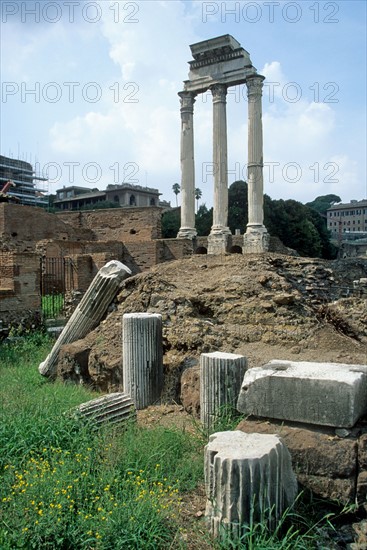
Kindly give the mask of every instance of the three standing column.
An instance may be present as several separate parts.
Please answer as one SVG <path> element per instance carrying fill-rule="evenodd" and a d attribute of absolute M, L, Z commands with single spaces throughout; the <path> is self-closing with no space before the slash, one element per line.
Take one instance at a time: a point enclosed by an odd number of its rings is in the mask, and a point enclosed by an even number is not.
<path fill-rule="evenodd" d="M 193 239 L 197 234 L 195 227 L 195 179 L 194 154 L 193 109 L 194 111 L 195 94 L 192 92 L 183 91 L 179 93 L 181 105 L 181 198 L 181 226 L 178 233 L 177 238 L 185 238 Z"/>
<path fill-rule="evenodd" d="M 262 121 L 262 89 L 265 76 L 254 74 L 246 78 L 248 101 L 248 212 L 248 221 L 246 233 L 244 236 L 244 253 L 258 253 L 268 250 L 269 242 L 269 236 L 263 222 L 263 144 Z"/>

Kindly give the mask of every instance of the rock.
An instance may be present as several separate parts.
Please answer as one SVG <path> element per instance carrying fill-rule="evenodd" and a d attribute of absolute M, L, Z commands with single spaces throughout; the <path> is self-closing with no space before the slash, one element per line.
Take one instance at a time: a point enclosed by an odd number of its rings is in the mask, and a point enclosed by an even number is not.
<path fill-rule="evenodd" d="M 342 428 L 340 429 L 335 429 L 335 435 L 341 438 L 344 438 L 349 436 L 351 432 L 349 430 Z"/>
<path fill-rule="evenodd" d="M 294 303 L 296 298 L 296 296 L 292 294 L 288 294 L 284 293 L 282 294 L 278 294 L 273 297 L 273 301 L 274 301 L 276 305 L 289 305 Z"/>
<path fill-rule="evenodd" d="M 333 430 L 316 426 L 292 425 L 288 423 L 273 421 L 261 421 L 257 419 L 249 419 L 242 421 L 236 428 L 245 433 L 258 433 L 275 434 L 281 437 L 289 450 L 292 460 L 293 469 L 300 483 L 320 497 L 338 500 L 344 504 L 352 503 L 356 495 L 358 444 L 357 439 L 339 439 L 333 435 Z"/>
<path fill-rule="evenodd" d="M 240 412 L 249 415 L 344 428 L 352 428 L 359 418 L 365 413 L 367 404 L 367 379 L 366 368 L 362 365 L 350 365 L 334 363 L 301 362 L 274 360 L 261 367 L 250 369 L 246 372 L 239 397 L 237 407 Z"/>
<path fill-rule="evenodd" d="M 199 416 L 200 412 L 200 366 L 198 365 L 193 367 L 187 368 L 183 373 L 181 377 L 181 393 L 180 397 L 182 405 L 187 412 L 196 416 Z"/>

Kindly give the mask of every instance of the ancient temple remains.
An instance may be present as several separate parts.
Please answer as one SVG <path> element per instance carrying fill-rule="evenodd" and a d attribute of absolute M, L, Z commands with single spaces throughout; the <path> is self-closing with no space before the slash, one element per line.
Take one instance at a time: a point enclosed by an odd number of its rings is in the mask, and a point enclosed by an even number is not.
<path fill-rule="evenodd" d="M 86 293 L 70 318 L 46 359 L 39 366 L 39 371 L 41 375 L 52 378 L 56 377 L 57 363 L 61 347 L 66 344 L 71 343 L 84 337 L 97 326 L 113 300 L 122 281 L 131 275 L 131 271 L 127 266 L 116 260 L 111 260 L 99 270 L 89 287 Z"/>
<path fill-rule="evenodd" d="M 245 374 L 238 400 L 237 409 L 244 414 L 317 425 L 332 426 L 338 428 L 351 428 L 366 413 L 367 393 L 367 365 L 353 365 L 334 363 L 299 362 L 282 360 L 273 360 L 263 366 L 250 369 Z"/>
<path fill-rule="evenodd" d="M 246 527 L 258 523 L 265 523 L 272 529 L 286 508 L 292 505 L 297 494 L 297 481 L 292 469 L 290 454 L 282 440 L 277 435 L 248 434 L 238 431 L 227 431 L 212 434 L 205 448 L 204 466 L 205 482 L 207 500 L 205 513 L 211 534 L 216 537 L 225 532 L 235 539 L 239 539 L 246 531 Z"/>
<path fill-rule="evenodd" d="M 202 353 L 200 359 L 200 408 L 201 422 L 205 428 L 211 428 L 222 414 L 226 412 L 224 408 L 235 409 L 240 391 L 242 382 L 247 368 L 247 358 L 238 354 L 218 352 Z"/>
<path fill-rule="evenodd" d="M 189 79 L 184 82 L 184 90 L 179 93 L 181 105 L 181 226 L 177 237 L 194 239 L 197 234 L 195 227 L 195 181 L 193 115 L 196 96 L 210 90 L 213 98 L 213 163 L 214 181 L 213 224 L 208 240 L 208 254 L 220 254 L 229 250 L 231 243 L 231 233 L 228 227 L 228 183 L 226 101 L 227 89 L 231 86 L 246 84 L 248 100 L 248 220 L 243 249 L 244 253 L 267 251 L 269 237 L 263 222 L 263 150 L 262 127 L 262 85 L 265 77 L 258 74 L 250 59 L 248 52 L 230 35 L 225 35 L 191 45 L 190 48 L 194 59 L 190 63 Z"/>
<path fill-rule="evenodd" d="M 122 335 L 123 345 L 123 381 L 124 391 L 131 396 L 133 402 L 138 410 L 143 409 L 157 402 L 161 394 L 163 383 L 163 360 L 162 337 L 162 317 L 160 314 L 148 313 L 130 313 L 123 315 L 122 323 L 123 325 Z"/>

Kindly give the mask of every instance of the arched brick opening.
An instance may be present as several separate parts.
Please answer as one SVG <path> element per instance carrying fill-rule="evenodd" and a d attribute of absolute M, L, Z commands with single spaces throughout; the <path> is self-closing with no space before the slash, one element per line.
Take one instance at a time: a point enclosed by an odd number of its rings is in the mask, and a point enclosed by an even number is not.
<path fill-rule="evenodd" d="M 235 245 L 230 248 L 230 253 L 235 254 L 242 254 L 243 250 L 242 252 L 242 247 L 238 246 L 239 245 Z"/>
<path fill-rule="evenodd" d="M 198 247 L 195 251 L 195 254 L 207 254 L 207 248 L 203 246 Z"/>

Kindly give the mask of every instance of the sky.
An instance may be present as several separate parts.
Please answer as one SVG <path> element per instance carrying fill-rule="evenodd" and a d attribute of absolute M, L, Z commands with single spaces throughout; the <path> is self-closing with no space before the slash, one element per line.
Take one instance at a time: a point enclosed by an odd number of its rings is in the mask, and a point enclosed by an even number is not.
<path fill-rule="evenodd" d="M 188 76 L 191 44 L 225 34 L 231 34 L 249 54 L 258 72 L 266 77 L 263 90 L 264 191 L 274 199 L 294 199 L 305 203 L 321 195 L 336 194 L 345 202 L 367 198 L 366 165 L 366 2 L 362 0 L 335 1 L 209 1 L 153 0 L 131 1 L 104 0 L 10 1 L 1 2 L 1 119 L 0 150 L 3 155 L 26 160 L 50 180 L 40 186 L 49 193 L 68 185 L 105 189 L 108 184 L 131 183 L 160 189 L 162 199 L 176 205 L 172 185 L 180 180 L 180 106 L 178 94 Z M 201 202 L 211 207 L 213 200 L 212 155 L 212 98 L 207 94 L 197 96 L 194 109 L 195 159 L 195 186 L 202 190 Z M 228 158 L 229 183 L 246 177 L 247 149 L 247 101 L 245 85 L 228 88 L 227 105 Z"/>

